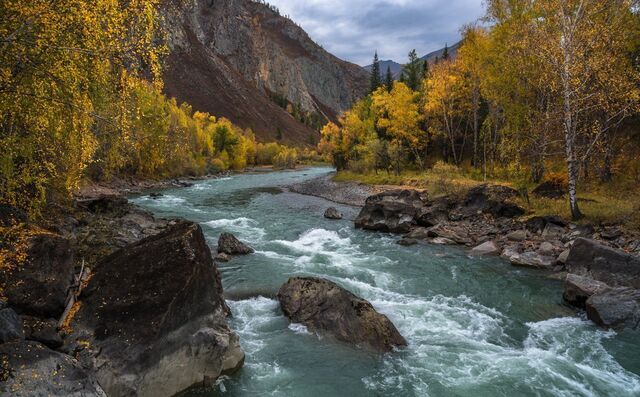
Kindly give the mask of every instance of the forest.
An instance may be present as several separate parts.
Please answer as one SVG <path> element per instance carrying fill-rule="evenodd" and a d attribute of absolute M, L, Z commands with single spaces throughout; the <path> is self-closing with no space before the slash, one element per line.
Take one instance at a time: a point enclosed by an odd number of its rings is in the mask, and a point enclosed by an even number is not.
<path fill-rule="evenodd" d="M 61 0 L 53 8 L 51 0 L 6 0 L 0 4 L 0 150 L 0 202 L 18 207 L 36 218 L 48 202 L 68 200 L 84 181 L 107 181 L 114 177 L 157 178 L 208 174 L 230 169 L 241 170 L 247 166 L 273 164 L 282 167 L 294 167 L 298 154 L 296 150 L 277 143 L 258 143 L 251 130 L 242 130 L 227 120 L 193 110 L 189 104 L 180 104 L 162 94 L 163 59 L 168 53 L 158 0 L 108 1 Z"/>
<path fill-rule="evenodd" d="M 571 218 L 582 219 L 578 194 L 594 190 L 605 190 L 614 195 L 634 198 L 640 178 L 640 132 L 637 124 L 640 101 L 640 18 L 637 1 L 558 0 L 524 1 L 488 0 L 486 4 L 486 16 L 479 22 L 462 27 L 462 45 L 455 57 L 446 53 L 433 63 L 421 61 L 412 50 L 399 82 L 394 82 L 390 72 L 380 71 L 376 53 L 371 80 L 371 94 L 359 102 L 337 122 L 324 126 L 319 149 L 338 169 L 361 175 L 383 172 L 396 174 L 427 175 L 430 170 L 461 173 L 475 180 L 501 180 L 523 188 L 549 182 L 566 191 Z"/>

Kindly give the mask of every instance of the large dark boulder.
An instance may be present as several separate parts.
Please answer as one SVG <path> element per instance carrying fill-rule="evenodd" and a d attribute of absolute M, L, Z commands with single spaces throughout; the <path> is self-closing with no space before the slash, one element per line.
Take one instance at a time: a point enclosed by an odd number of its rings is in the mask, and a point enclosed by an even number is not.
<path fill-rule="evenodd" d="M 25 397 L 40 396 L 63 397 L 106 397 L 106 395 L 90 371 L 85 370 L 80 363 L 70 356 L 51 350 L 39 343 L 30 341 L 15 341 L 0 345 L 0 395 L 5 396 Z"/>
<path fill-rule="evenodd" d="M 398 233 L 408 233 L 416 223 L 416 217 L 419 211 L 424 207 L 425 203 L 422 194 L 414 190 L 392 190 L 371 196 L 367 199 L 365 204 L 355 221 L 355 227 L 363 229 L 383 232 Z"/>
<path fill-rule="evenodd" d="M 19 318 L 15 311 L 9 308 L 5 308 L 0 310 L 0 344 L 15 340 L 24 339 L 24 335 L 22 323 Z"/>
<path fill-rule="evenodd" d="M 603 282 L 613 287 L 627 287 L 640 288 L 640 257 L 634 256 L 617 249 L 612 248 L 594 240 L 579 238 L 575 240 L 565 264 L 568 272 L 587 277 Z"/>
<path fill-rule="evenodd" d="M 430 202 L 424 207 L 419 210 L 416 216 L 416 221 L 418 225 L 425 227 L 433 227 L 445 222 L 449 221 L 449 213 L 453 206 L 453 202 L 447 197 L 443 197 Z"/>
<path fill-rule="evenodd" d="M 82 338 L 86 334 L 91 341 L 84 353 L 93 356 L 98 380 L 107 394 L 117 396 L 171 396 L 195 385 L 209 385 L 222 374 L 236 369 L 243 363 L 244 355 L 239 345 L 237 336 L 229 329 L 226 319 L 229 311 L 225 302 L 219 273 L 214 263 L 200 226 L 189 222 L 179 222 L 157 235 L 142 240 L 107 257 L 97 264 L 92 278 L 81 296 L 80 308 L 71 323 L 72 337 Z"/>
<path fill-rule="evenodd" d="M 609 289 L 591 296 L 586 302 L 586 309 L 588 318 L 601 326 L 608 328 L 621 329 L 628 328 L 637 329 L 640 325 L 640 290 L 629 288 L 618 288 L 614 289 Z"/>
<path fill-rule="evenodd" d="M 395 346 L 403 346 L 407 343 L 392 323 L 387 317 L 377 312 L 369 302 L 356 296 L 350 292 L 327 280 L 315 278 L 292 278 L 280 288 L 277 296 L 284 314 L 293 322 L 302 324 L 313 330 L 324 331 L 334 336 L 339 340 L 355 344 L 362 344 L 373 348 L 379 351 L 389 351 Z"/>
<path fill-rule="evenodd" d="M 472 215 L 478 213 L 487 213 L 497 217 L 504 217 L 511 218 L 520 216 L 525 214 L 525 210 L 512 201 L 520 194 L 514 189 L 506 186 L 483 184 L 470 189 L 466 196 L 462 206 L 462 211 L 467 215 Z"/>
<path fill-rule="evenodd" d="M 8 300 L 8 304 L 20 314 L 26 314 L 35 315 L 46 318 L 58 318 L 64 310 L 68 289 L 73 281 L 74 265 L 70 242 L 66 239 L 50 233 L 36 230 L 30 230 L 26 241 L 25 258 L 17 263 L 8 271 L 0 273 L 0 287 L 4 287 L 4 293 Z"/>
<path fill-rule="evenodd" d="M 254 253 L 254 249 L 245 244 L 239 240 L 233 235 L 229 233 L 222 233 L 219 237 L 217 249 L 218 253 L 223 253 L 229 255 L 246 255 Z"/>

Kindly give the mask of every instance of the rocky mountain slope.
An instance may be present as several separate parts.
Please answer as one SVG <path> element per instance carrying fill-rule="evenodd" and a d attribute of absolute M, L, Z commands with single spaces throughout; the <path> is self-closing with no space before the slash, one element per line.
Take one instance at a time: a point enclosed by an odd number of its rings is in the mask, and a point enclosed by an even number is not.
<path fill-rule="evenodd" d="M 164 7 L 165 21 L 169 34 L 170 53 L 164 79 L 167 94 L 189 103 L 196 109 L 228 118 L 239 126 L 253 129 L 260 140 L 274 140 L 281 134 L 284 141 L 292 143 L 308 143 L 318 134 L 311 126 L 313 120 L 333 119 L 367 92 L 368 73 L 359 66 L 338 59 L 313 42 L 303 29 L 263 4 L 248 0 L 191 0 L 165 0 Z"/>

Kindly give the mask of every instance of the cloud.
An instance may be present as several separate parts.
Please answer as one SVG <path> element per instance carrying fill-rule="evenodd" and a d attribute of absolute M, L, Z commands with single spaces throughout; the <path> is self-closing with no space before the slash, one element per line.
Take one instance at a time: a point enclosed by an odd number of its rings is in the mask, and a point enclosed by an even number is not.
<path fill-rule="evenodd" d="M 404 62 L 409 51 L 415 48 L 420 55 L 442 48 L 447 43 L 451 45 L 460 39 L 460 29 L 464 24 L 475 21 L 483 15 L 484 11 L 482 0 L 268 0 L 279 8 L 282 14 L 290 16 L 294 21 L 302 26 L 313 39 L 336 56 L 361 65 L 370 64 L 374 51 L 378 50 L 381 60 L 392 59 L 398 62 Z"/>

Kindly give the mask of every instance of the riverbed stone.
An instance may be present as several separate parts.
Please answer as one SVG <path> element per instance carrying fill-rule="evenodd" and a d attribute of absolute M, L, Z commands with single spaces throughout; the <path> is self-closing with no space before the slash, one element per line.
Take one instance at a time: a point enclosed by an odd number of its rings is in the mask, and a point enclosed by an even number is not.
<path fill-rule="evenodd" d="M 324 279 L 304 277 L 290 278 L 280 289 L 277 296 L 284 314 L 291 322 L 303 324 L 311 330 L 326 332 L 339 340 L 359 345 L 364 345 L 383 352 L 392 350 L 394 347 L 406 345 L 406 341 L 387 317 L 377 312 L 370 303 L 332 282 Z"/>
<path fill-rule="evenodd" d="M 517 230 L 510 233 L 506 236 L 508 240 L 513 241 L 520 242 L 524 241 L 528 238 L 528 234 L 526 230 Z"/>
<path fill-rule="evenodd" d="M 98 263 L 93 276 L 81 296 L 80 307 L 70 325 L 73 332 L 67 337 L 89 341 L 82 353 L 93 366 L 100 384 L 109 396 L 172 396 L 194 386 L 212 385 L 220 375 L 238 368 L 242 364 L 244 357 L 237 335 L 228 328 L 226 317 L 230 312 L 224 300 L 220 275 L 199 225 L 181 220 L 159 234 L 140 241 L 114 253 Z"/>
<path fill-rule="evenodd" d="M 584 308 L 587 300 L 592 296 L 609 288 L 606 284 L 589 278 L 573 274 L 568 274 L 565 279 L 563 296 L 564 300 L 573 305 L 579 307 Z"/>
<path fill-rule="evenodd" d="M 327 208 L 324 214 L 324 217 L 328 219 L 335 220 L 339 220 L 343 218 L 343 214 L 340 212 L 334 207 L 330 207 L 328 208 Z"/>
<path fill-rule="evenodd" d="M 599 325 L 606 328 L 623 329 L 625 328 L 638 329 L 640 324 L 640 290 L 631 288 L 617 288 L 613 289 L 608 289 L 593 295 L 586 301 L 586 305 L 587 317 Z"/>
<path fill-rule="evenodd" d="M 233 234 L 227 233 L 222 233 L 219 237 L 217 249 L 219 253 L 223 253 L 229 255 L 246 255 L 254 253 L 254 249 L 237 239 Z"/>
<path fill-rule="evenodd" d="M 470 251 L 471 255 L 482 256 L 496 255 L 500 254 L 500 250 L 495 241 L 488 241 L 475 247 Z"/>
<path fill-rule="evenodd" d="M 613 287 L 625 287 L 640 288 L 640 258 L 634 255 L 628 254 L 621 250 L 612 248 L 594 240 L 579 238 L 573 244 L 566 262 L 566 267 L 569 272 L 580 275 L 589 277 L 607 284 Z"/>

